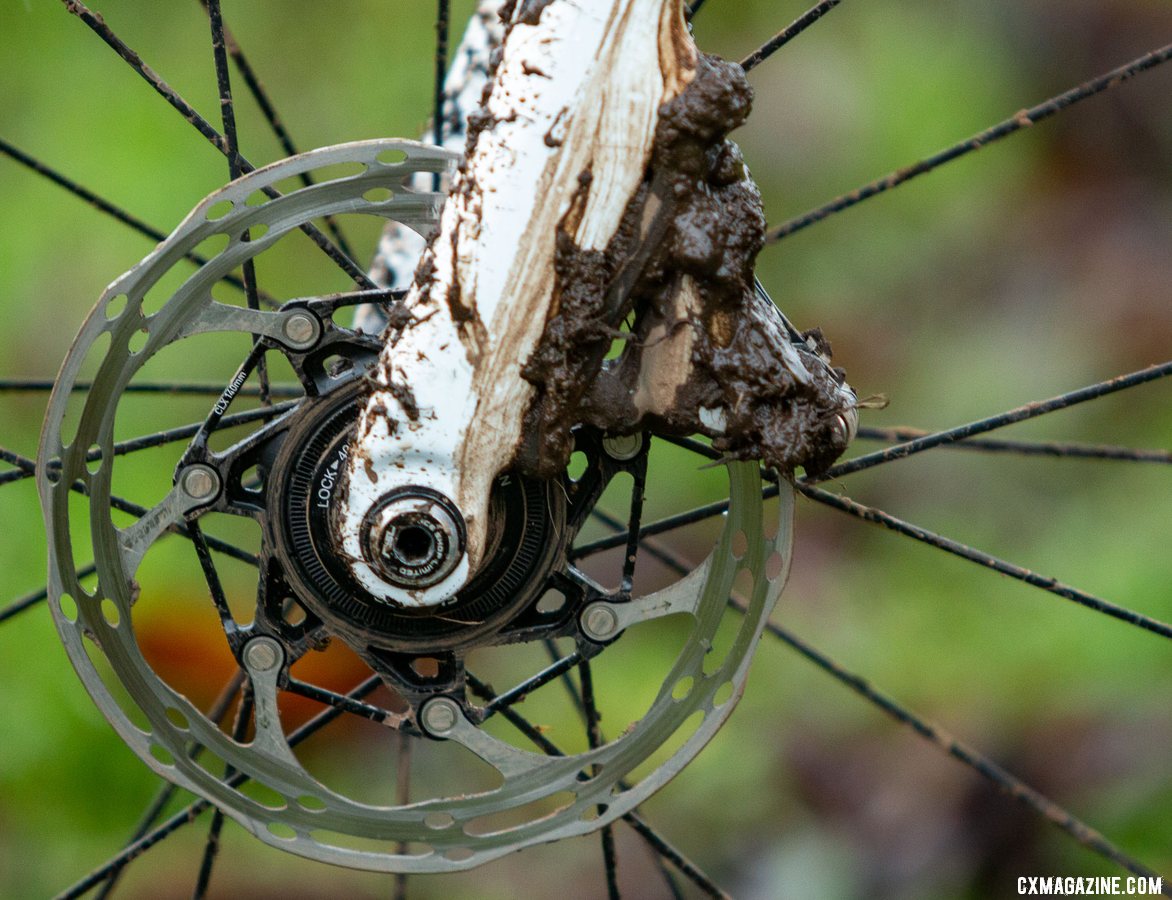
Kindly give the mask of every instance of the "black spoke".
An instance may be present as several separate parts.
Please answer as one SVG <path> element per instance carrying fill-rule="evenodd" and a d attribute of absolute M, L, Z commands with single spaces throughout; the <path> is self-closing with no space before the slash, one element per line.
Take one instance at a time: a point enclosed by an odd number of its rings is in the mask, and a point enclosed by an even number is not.
<path fill-rule="evenodd" d="M 289 678 L 283 689 L 336 709 L 340 712 L 346 712 L 381 724 L 394 715 L 388 711 L 380 708 L 293 678 Z"/>
<path fill-rule="evenodd" d="M 165 233 L 126 211 L 0 138 L 0 152 L 83 200 L 90 205 L 157 243 L 167 239 Z M 188 251 L 183 257 L 201 267 L 208 263 L 208 258 Z M 244 282 L 237 276 L 228 273 L 221 279 L 244 291 Z M 260 295 L 269 305 L 276 305 L 275 301 L 267 295 Z"/>
<path fill-rule="evenodd" d="M 945 731 L 873 687 L 867 680 L 846 670 L 832 659 L 773 622 L 768 622 L 766 626 L 768 632 L 901 724 L 906 725 L 932 745 L 974 770 L 1000 790 L 1063 831 L 1079 843 L 1134 874 L 1144 877 L 1157 877 L 1155 873 L 1122 851 L 1100 834 L 1062 807 L 975 749 L 957 740 Z M 743 612 L 748 608 L 735 598 L 731 603 Z M 1163 893 L 1171 896 L 1168 880 L 1164 878 Z"/>
<path fill-rule="evenodd" d="M 632 810 L 621 817 L 661 856 L 673 864 L 680 872 L 711 897 L 728 900 L 729 895 L 717 886 L 713 880 L 646 822 L 638 812 Z M 500 710 L 507 720 L 544 752 L 552 756 L 564 756 L 563 752 L 535 726 L 509 706 Z M 477 696 L 492 706 L 498 699 L 489 686 L 468 672 L 467 683 Z"/>
<path fill-rule="evenodd" d="M 223 812 L 218 808 L 214 810 L 207 837 L 195 888 L 193 892 L 193 900 L 202 900 L 206 896 L 215 862 L 217 858 L 220 845 L 220 837 L 225 817 Z M 232 731 L 232 738 L 239 743 L 244 742 L 253 708 L 253 696 L 250 689 L 245 689 L 241 695 L 235 716 Z M 223 780 L 228 781 L 236 773 L 232 766 L 226 766 Z"/>
<path fill-rule="evenodd" d="M 483 710 L 484 720 L 523 700 L 527 695 L 574 668 L 582 659 L 581 655 L 575 651 L 518 685 L 494 698 Z"/>
<path fill-rule="evenodd" d="M 202 423 L 194 423 L 113 444 L 113 456 L 125 455 L 187 439 L 198 433 Z M 296 402 L 285 402 L 261 409 L 249 410 L 225 416 L 219 423 L 219 430 L 253 422 L 271 419 L 295 407 Z M 33 477 L 34 472 L 23 469 L 0 474 L 0 485 Z M 87 451 L 86 461 L 94 461 L 99 459 L 103 456 L 100 450 Z M 46 463 L 49 469 L 60 468 L 60 461 L 55 459 Z"/>
<path fill-rule="evenodd" d="M 730 504 L 728 500 L 715 502 L 664 518 L 640 527 L 637 534 L 641 541 L 650 536 L 667 532 L 692 524 L 719 516 L 728 511 Z M 582 559 L 615 547 L 625 546 L 630 538 L 626 529 L 581 545 L 572 549 L 571 554 L 574 560 Z M 768 499 L 777 495 L 778 487 L 775 483 L 764 487 L 763 498 Z M 719 459 L 720 453 L 714 454 Z"/>
<path fill-rule="evenodd" d="M 741 61 L 742 68 L 747 72 L 754 68 L 812 25 L 826 13 L 839 4 L 842 0 L 822 0 L 785 28 L 780 31 L 758 49 Z"/>
<path fill-rule="evenodd" d="M 1002 768 L 980 752 L 956 740 L 945 732 L 873 687 L 864 679 L 847 671 L 840 665 L 773 621 L 766 621 L 766 631 L 798 652 L 902 724 L 907 725 L 932 744 L 965 764 L 993 783 L 997 788 L 1054 824 L 1079 842 L 1133 873 L 1146 877 L 1154 877 L 1156 873 L 1148 869 L 1118 849 L 1101 835 L 1048 798 Z M 671 551 L 657 546 L 654 554 L 679 575 L 687 575 L 692 567 Z M 748 606 L 742 598 L 731 596 L 728 603 L 742 613 L 748 613 Z"/>
<path fill-rule="evenodd" d="M 148 805 L 138 822 L 126 846 L 131 845 L 138 841 L 154 826 L 163 810 L 179 790 L 175 783 L 165 782 Z M 245 673 L 238 669 L 213 702 L 207 714 L 209 720 L 218 726 L 244 684 Z M 110 871 L 100 889 L 95 896 L 95 900 L 104 900 L 113 890 L 126 862 Z M 205 748 L 200 744 L 194 744 L 189 750 L 188 755 L 190 759 L 197 760 Z"/>
<path fill-rule="evenodd" d="M 401 728 L 397 733 L 396 799 L 396 805 L 403 807 L 410 803 L 410 790 L 412 747 L 410 736 Z M 408 873 L 400 872 L 395 874 L 394 893 L 394 900 L 407 900 L 408 892 Z M 400 842 L 396 850 L 401 854 L 407 853 L 408 847 L 407 842 Z"/>
<path fill-rule="evenodd" d="M 603 740 L 599 722 L 600 717 L 595 700 L 591 668 L 588 660 L 583 659 L 578 666 L 582 706 L 584 710 L 588 745 L 592 751 L 603 745 Z M 620 896 L 617 878 L 617 859 L 612 826 L 608 824 L 601 830 L 601 844 L 605 869 L 609 900 L 617 900 Z M 605 811 L 605 807 L 601 806 L 597 809 L 600 815 Z M 599 773 L 596 766 L 592 774 Z"/>
<path fill-rule="evenodd" d="M 1036 401 L 996 415 L 943 431 L 916 438 L 886 449 L 854 458 L 833 467 L 817 479 L 804 479 L 810 483 L 834 479 L 881 464 L 891 462 L 928 449 L 957 441 L 1033 418 L 1172 375 L 1172 362 L 1166 362 L 1079 389 L 1042 401 Z"/>
<path fill-rule="evenodd" d="M 862 505 L 852 500 L 803 483 L 797 482 L 796 489 L 811 499 L 860 519 L 885 528 L 1081 605 L 1166 638 L 1172 638 L 1172 626 L 1087 593 L 1060 582 L 910 523 L 875 508 Z"/>
<path fill-rule="evenodd" d="M 214 61 L 220 102 L 223 130 L 227 148 L 227 157 L 230 181 L 243 175 L 231 84 L 220 4 L 220 0 L 206 0 L 211 28 Z M 250 257 L 243 262 L 242 272 L 248 309 L 259 310 L 259 304 L 254 260 Z M 262 405 L 271 406 L 270 389 L 266 359 L 262 356 L 257 362 L 256 368 Z M 250 230 L 245 228 L 240 241 L 250 242 Z M 253 334 L 254 340 L 258 340 L 261 335 Z"/>
<path fill-rule="evenodd" d="M 634 472 L 628 523 L 627 527 L 628 539 L 622 569 L 620 592 L 622 598 L 629 599 L 633 589 L 633 581 L 639 547 L 638 537 L 641 525 L 646 484 L 646 471 L 647 467 L 646 456 L 643 456 Z"/>
<path fill-rule="evenodd" d="M 233 150 L 226 137 L 222 135 L 112 31 L 99 14 L 92 11 L 79 0 L 62 0 L 67 9 L 82 21 L 108 45 L 220 152 L 238 165 L 242 173 L 252 172 L 256 167 Z M 345 254 L 311 223 L 305 223 L 298 227 L 353 280 L 367 289 L 377 288 L 352 258 Z M 273 187 L 262 188 L 267 197 L 276 198 L 281 195 Z"/>
<path fill-rule="evenodd" d="M 255 566 L 260 562 L 256 555 L 217 538 L 207 537 L 207 543 L 210 548 L 228 556 Z M 148 508 L 116 495 L 110 495 L 110 507 L 140 518 L 150 512 Z M 35 461 L 0 446 L 0 459 L 7 461 L 30 473 L 35 473 Z M 186 524 L 172 525 L 169 530 L 191 540 L 191 533 Z M 76 481 L 69 486 L 71 491 L 88 496 L 88 488 L 82 481 Z"/>
<path fill-rule="evenodd" d="M 287 156 L 296 156 L 299 152 L 261 81 L 229 28 L 223 24 L 222 31 L 226 50 L 273 133 Z M 323 220 L 331 236 L 345 255 L 352 258 L 354 254 L 349 243 L 333 216 L 325 216 Z M 302 172 L 297 175 L 304 187 L 311 187 L 316 183 L 310 172 Z M 209 11 L 209 0 L 199 0 L 205 9 Z"/>
<path fill-rule="evenodd" d="M 59 896 L 60 900 L 70 900 L 80 897 L 106 878 L 114 869 L 123 867 L 129 862 L 191 822 L 211 806 L 209 801 L 201 799 L 193 802 L 159 826 L 132 843 L 84 878 L 64 891 Z M 341 710 L 332 708 L 322 712 L 289 734 L 286 739 L 290 747 L 296 746 L 331 723 L 341 715 Z M 379 676 L 370 676 L 346 695 L 350 699 L 359 700 L 373 692 L 381 683 Z M 250 779 L 243 773 L 236 773 L 226 782 L 232 787 L 237 787 Z"/>
<path fill-rule="evenodd" d="M 48 585 L 26 595 L 0 610 L 0 623 L 3 623 L 22 612 L 45 601 L 48 595 Z M 92 575 L 96 573 L 96 566 L 92 563 L 78 570 L 76 574 L 79 580 Z"/>
<path fill-rule="evenodd" d="M 828 217 L 896 187 L 916 177 L 1037 123 L 1083 100 L 1115 86 L 1172 58 L 1172 44 L 1140 57 L 1095 79 L 1028 109 L 1022 110 L 1000 123 L 933 155 L 887 175 L 791 220 L 769 231 L 766 243 L 774 243 Z"/>
<path fill-rule="evenodd" d="M 433 141 L 436 146 L 443 146 L 444 136 L 445 94 L 445 84 L 448 65 L 448 49 L 450 18 L 450 0 L 437 0 L 437 12 L 435 25 L 436 35 L 433 101 Z M 437 172 L 432 175 L 433 191 L 439 192 L 441 185 L 441 175 Z"/>
<path fill-rule="evenodd" d="M 1142 449 L 1104 445 L 1094 445 L 1065 442 L 1034 442 L 976 438 L 943 444 L 943 448 L 1027 456 L 1105 460 L 1166 464 L 1172 464 L 1172 451 L 1160 449 Z M 882 428 L 860 427 L 857 435 L 858 439 L 895 443 L 901 443 L 929 436 L 929 431 L 907 427 Z"/>
<path fill-rule="evenodd" d="M 217 396 L 223 393 L 224 388 L 222 384 L 208 384 L 181 382 L 167 383 L 143 382 L 131 384 L 122 388 L 122 393 L 138 393 L 180 395 L 208 395 Z M 43 379 L 0 379 L 0 392 L 40 392 L 51 391 L 55 385 L 54 381 Z M 291 384 L 279 384 L 272 387 L 272 397 L 300 397 L 304 395 L 304 391 L 300 386 Z M 72 392 L 82 392 L 91 390 L 94 383 L 87 381 L 78 381 L 71 386 Z M 259 388 L 245 385 L 237 391 L 236 396 L 259 396 Z"/>

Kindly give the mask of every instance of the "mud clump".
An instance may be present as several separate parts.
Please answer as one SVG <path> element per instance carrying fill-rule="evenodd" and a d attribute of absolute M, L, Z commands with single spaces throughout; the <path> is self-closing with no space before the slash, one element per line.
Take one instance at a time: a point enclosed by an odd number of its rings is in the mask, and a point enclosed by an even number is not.
<path fill-rule="evenodd" d="M 846 447 L 847 435 L 837 420 L 854 400 L 840 370 L 829 367 L 830 346 L 817 330 L 798 337 L 788 332 L 772 303 L 757 290 L 753 268 L 767 230 L 760 197 L 738 148 L 726 136 L 748 119 L 753 92 L 740 65 L 701 55 L 693 81 L 681 94 L 661 107 L 651 160 L 643 185 L 629 203 L 617 233 L 604 251 L 582 251 L 570 237 L 576 211 L 589 189 L 588 172 L 558 234 L 555 297 L 542 339 L 521 373 L 536 388 L 514 463 L 524 472 L 548 478 L 563 469 L 573 448 L 572 427 L 583 422 L 618 434 L 646 427 L 677 434 L 705 433 L 728 458 L 758 459 L 790 476 L 798 466 L 815 475 L 827 469 Z M 672 384 L 665 402 L 643 402 L 641 386 L 668 378 Z M 648 373 L 647 368 L 662 365 L 668 343 L 677 347 L 675 372 Z M 604 361 L 616 336 L 628 342 L 618 360 Z M 646 223 L 653 203 L 659 207 L 649 228 Z M 630 331 L 619 332 L 625 319 Z"/>

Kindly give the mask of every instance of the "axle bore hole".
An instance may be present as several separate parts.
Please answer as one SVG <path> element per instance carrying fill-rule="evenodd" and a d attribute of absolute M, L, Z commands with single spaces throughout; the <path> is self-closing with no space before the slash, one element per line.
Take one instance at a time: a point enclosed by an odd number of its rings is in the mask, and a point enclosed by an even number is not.
<path fill-rule="evenodd" d="M 431 534 L 426 528 L 416 525 L 408 525 L 397 530 L 393 543 L 394 556 L 402 562 L 411 565 L 416 565 L 424 562 L 434 555 L 435 549 L 435 542 Z"/>

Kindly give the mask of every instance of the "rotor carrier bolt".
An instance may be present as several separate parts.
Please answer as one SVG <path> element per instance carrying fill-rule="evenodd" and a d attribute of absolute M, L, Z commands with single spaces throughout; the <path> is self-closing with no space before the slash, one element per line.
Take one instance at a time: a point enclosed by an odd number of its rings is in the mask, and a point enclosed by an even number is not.
<path fill-rule="evenodd" d="M 214 496 L 219 489 L 219 477 L 215 470 L 206 465 L 196 464 L 187 468 L 180 477 L 180 487 L 192 500 L 205 501 Z"/>
<path fill-rule="evenodd" d="M 641 434 L 636 434 L 609 436 L 604 438 L 602 444 L 604 451 L 612 458 L 619 461 L 627 461 L 636 457 L 642 449 L 643 439 Z"/>
<path fill-rule="evenodd" d="M 619 631 L 619 621 L 617 613 L 609 604 L 600 602 L 588 605 L 581 618 L 581 627 L 586 636 L 595 641 L 605 641 L 610 639 Z"/>
<path fill-rule="evenodd" d="M 455 728 L 461 717 L 461 711 L 457 703 L 448 697 L 437 697 L 427 701 L 420 713 L 420 719 L 423 727 L 431 736 L 444 737 L 451 733 Z"/>
<path fill-rule="evenodd" d="M 282 324 L 282 331 L 287 342 L 298 349 L 310 346 L 316 341 L 318 329 L 317 321 L 309 313 L 297 311 L 290 314 L 285 318 Z"/>
<path fill-rule="evenodd" d="M 244 648 L 243 657 L 246 667 L 250 670 L 258 672 L 267 672 L 275 668 L 280 664 L 283 654 L 279 644 L 274 639 L 267 637 L 258 637 L 250 641 Z"/>

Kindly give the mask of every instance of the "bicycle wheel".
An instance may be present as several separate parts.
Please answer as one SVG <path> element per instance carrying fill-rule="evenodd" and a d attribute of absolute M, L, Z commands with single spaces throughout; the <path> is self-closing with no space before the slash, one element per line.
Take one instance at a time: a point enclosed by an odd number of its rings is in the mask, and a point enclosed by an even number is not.
<path fill-rule="evenodd" d="M 1166 158 L 1169 136 L 1158 132 L 1160 73 L 1069 113 L 1071 117 L 1021 139 L 1018 147 L 990 151 L 894 195 L 763 252 L 760 275 L 798 323 L 819 323 L 836 343 L 837 357 L 865 376 L 863 386 L 891 394 L 899 421 L 905 409 L 924 409 L 921 426 L 954 424 L 1157 361 L 1168 329 L 1144 317 L 1155 316 L 1167 234 L 1159 214 L 1167 208 L 1161 160 Z M 1159 731 L 1158 697 L 1164 669 L 1158 638 L 1076 610 L 1048 608 L 1044 598 L 1019 597 L 981 572 L 962 582 L 964 567 L 914 548 L 905 562 L 894 541 L 822 520 L 809 504 L 799 525 L 795 583 L 781 617 L 786 629 L 821 635 L 820 642 L 844 647 L 842 655 L 977 741 L 985 740 L 1003 760 L 1034 783 L 1067 802 L 1157 869 L 1164 864 L 1162 835 L 1149 823 L 1166 781 L 1154 756 L 1144 756 Z M 929 757 L 897 760 L 892 757 L 919 752 L 896 737 L 878 733 L 873 720 L 836 699 L 832 682 L 818 683 L 780 654 L 759 660 L 745 708 L 671 791 L 652 800 L 648 810 L 672 822 L 689 822 L 667 834 L 735 895 L 779 893 L 778 885 L 807 885 L 801 892 L 828 895 L 875 893 L 906 894 L 912 884 L 927 894 L 968 890 L 974 894 L 1012 890 L 1017 874 L 1111 871 L 1019 818 L 1011 801 L 1003 805 L 973 786 L 969 776 Z M 950 36 L 922 8 L 900 16 L 845 9 L 770 61 L 752 76 L 760 84 L 756 115 L 740 138 L 765 190 L 771 218 L 781 223 L 784 210 L 799 209 L 851 182 L 852 162 L 860 180 L 992 121 L 1015 107 L 1107 69 L 1147 49 L 1153 34 L 1172 33 L 1165 15 L 1138 8 L 1113 13 L 1108 30 L 1089 20 L 1080 34 L 1097 34 L 1104 45 L 1078 55 L 1080 35 L 1071 35 L 1053 52 L 1079 61 L 1074 72 L 1054 64 L 1038 85 L 1007 56 L 991 64 L 981 56 L 998 44 L 999 27 L 1017 34 L 1038 34 L 1054 24 L 1038 13 L 1038 22 L 1022 21 L 1028 14 L 964 10 L 965 26 Z M 1098 453 L 1123 459 L 1095 464 L 1075 458 L 1017 460 L 1015 455 L 1040 452 L 1028 441 L 1096 441 L 1131 447 L 1168 445 L 1167 419 L 1160 416 L 1160 387 L 1152 386 L 1098 402 L 1073 425 L 1056 417 L 1037 420 L 1035 431 L 996 449 L 1002 454 L 986 459 L 943 449 L 920 460 L 884 466 L 856 478 L 867 501 L 895 508 L 913 520 L 928 519 L 939 531 L 962 535 L 992 553 L 1032 560 L 1095 592 L 1160 617 L 1158 585 L 1167 572 L 1159 551 L 1158 530 L 1144 516 L 1158 517 L 1150 486 L 1159 454 Z M 4 638 L 14 648 L 9 683 L 23 686 L 32 670 L 39 676 L 26 692 L 20 687 L 10 715 L 28 728 L 13 770 L 13 794 L 26 821 L 40 823 L 32 832 L 41 863 L 13 865 L 13 893 L 37 895 L 64 885 L 57 873 L 85 847 L 85 859 L 99 861 L 117 847 L 109 830 L 127 831 L 151 793 L 149 777 L 79 698 L 57 659 L 42 660 L 37 649 L 52 641 L 44 614 L 13 615 Z M 14 241 L 6 244 L 13 263 L 2 267 L 14 280 L 6 296 L 76 296 L 75 312 L 55 308 L 50 325 L 14 319 L 45 366 L 30 373 L 49 378 L 66 342 L 64 321 L 77 321 L 108 279 L 143 254 L 144 247 L 114 234 L 69 248 L 91 272 L 73 271 L 63 287 L 58 266 L 48 271 Z M 185 167 L 159 163 L 189 149 L 183 120 L 164 109 L 161 136 L 139 139 L 156 169 L 125 175 L 125 195 L 138 201 L 153 220 L 174 223 L 201 197 L 225 180 L 226 166 L 210 150 Z M 338 110 L 334 126 L 299 137 L 305 147 L 382 133 L 413 133 L 427 112 L 430 79 L 373 79 L 361 68 L 352 108 Z M 289 884 L 336 885 L 342 878 L 356 890 L 385 891 L 385 881 L 371 874 L 327 872 L 271 851 L 255 849 L 253 840 L 228 826 L 213 886 L 221 891 L 280 889 Z M 166 22 L 160 35 L 135 3 L 103 10 L 112 24 L 120 20 L 130 31 L 119 30 L 138 50 L 157 41 L 156 67 L 176 84 L 197 66 L 211 73 L 206 23 L 196 3 L 182 21 Z M 413 884 L 412 891 L 468 892 L 488 877 L 543 893 L 553 876 L 529 873 L 536 855 L 563 877 L 597 863 L 595 843 L 577 840 L 494 862 L 470 876 L 452 875 L 446 882 Z M 741 55 L 781 25 L 774 11 L 748 3 L 724 10 L 713 0 L 696 21 L 697 34 L 733 56 Z M 328 29 L 314 23 L 312 10 L 301 23 L 235 21 L 244 11 L 225 11 L 260 70 L 293 68 L 286 48 Z M 198 833 L 176 834 L 126 870 L 119 889 L 158 894 L 161 872 L 190 870 L 194 881 L 207 839 L 206 827 Z M 916 116 L 908 132 L 886 131 L 891 148 L 869 146 L 850 159 L 842 148 L 862 140 L 852 137 L 868 87 L 891 84 L 886 110 L 922 105 L 932 112 Z M 430 47 L 405 35 L 434 26 L 430 9 L 398 15 L 365 55 L 349 51 L 321 62 L 328 71 L 357 66 L 356 60 L 386 58 L 383 40 L 400 40 L 406 70 L 431 71 Z M 126 412 L 127 437 L 156 433 L 166 426 L 198 421 L 208 403 L 167 396 L 162 402 L 143 397 L 138 412 Z M 645 893 L 668 890 L 632 834 L 616 829 L 622 887 Z M 71 54 L 93 67 L 95 84 L 134 76 L 118 73 L 116 60 L 75 22 L 62 27 Z M 186 665 L 179 659 L 171 676 L 195 698 L 209 704 L 217 687 L 206 678 L 216 651 L 192 637 L 193 626 L 185 644 L 199 647 L 200 657 Z M 76 175 L 97 186 L 105 174 L 116 182 L 121 173 L 104 171 L 125 147 L 127 134 L 116 130 L 107 138 L 95 127 L 95 140 L 109 140 L 78 159 Z M 328 289 L 313 282 L 306 252 L 287 260 L 285 278 L 263 271 L 262 287 L 282 299 Z M 50 123 L 19 119 L 21 144 L 53 147 L 53 128 L 83 129 L 89 120 L 83 96 Z M 54 194 L 29 179 L 21 190 L 35 192 L 28 230 L 42 232 L 55 260 L 61 259 L 62 220 L 49 215 Z M 207 382 L 201 373 L 238 362 L 238 355 L 219 357 L 210 349 L 199 354 L 199 371 L 191 372 L 192 353 L 150 373 L 157 380 Z M 822 108 L 806 122 L 782 107 L 781 92 L 770 84 L 789 84 L 788 101 L 813 107 L 820 90 L 839 90 L 848 116 L 835 120 Z M 676 536 L 648 577 L 667 579 L 680 557 L 694 563 L 710 533 Z M 40 558 L 40 536 L 29 528 L 11 536 L 6 548 L 29 586 L 35 576 L 20 559 Z M 35 397 L 8 395 L 16 422 L 22 412 L 28 425 L 12 442 L 27 451 L 44 403 Z M 572 717 L 528 705 L 522 711 L 553 728 L 552 735 L 587 739 Z M 769 122 L 784 115 L 794 135 L 817 133 L 814 145 L 761 146 L 770 134 Z M 960 109 L 948 93 L 972 70 L 989 74 L 969 108 Z M 141 637 L 172 648 L 185 645 L 161 612 Z M 1056 744 L 1084 747 L 1088 761 L 1074 760 L 1063 779 L 1048 759 Z M 1127 183 L 1090 177 L 1094 160 L 1129 160 Z M 737 792 L 736 785 L 776 784 L 784 785 L 777 807 Z M 4 488 L 27 496 L 11 500 L 14 520 L 38 521 L 26 482 Z M 925 57 L 951 70 L 954 79 L 932 88 L 919 85 Z M 1024 260 L 1048 272 L 1060 286 L 1036 300 L 1037 284 L 1022 274 Z M 714 472 L 681 498 L 689 505 L 717 499 Z M 933 847 L 917 836 L 924 820 L 961 836 Z M 939 595 L 908 604 L 899 601 L 924 585 L 945 588 L 950 607 L 944 617 Z M 1137 773 L 1109 787 L 1097 768 L 1105 758 Z M 399 95 L 413 97 L 412 113 L 388 126 L 385 112 Z M 30 792 L 45 781 L 63 786 L 62 797 L 34 805 Z M 335 659 L 330 673 L 340 691 L 355 672 L 353 660 Z M 1048 318 L 1073 305 L 1086 312 L 1088 326 L 1066 316 L 1060 328 L 1047 328 Z M 667 458 L 649 483 L 667 483 L 669 471 L 691 463 L 682 455 Z M 812 158 L 832 156 L 838 180 L 802 167 Z M 795 89 L 797 67 L 820 64 L 826 74 Z M 191 77 L 204 107 L 215 103 L 212 79 Z M 369 762 L 359 755 L 330 776 L 344 782 Z M 370 32 L 381 11 L 355 9 L 361 32 Z M 1133 258 L 1145 259 L 1144 276 L 1117 283 Z M 1093 455 L 1084 448 L 1041 448 L 1051 457 Z M 55 696 L 62 717 L 51 719 L 33 711 Z M 1059 242 L 1057 223 L 1093 221 Z M 1105 533 L 1099 522 L 1136 522 L 1127 534 Z M 1107 339 L 1121 322 L 1133 337 L 1121 347 Z M 328 105 L 311 97 L 288 97 L 290 108 Z M 35 92 L 20 85 L 5 95 L 29 97 L 28 108 L 37 108 Z M 621 711 L 603 718 L 604 725 L 618 732 L 626 722 Z M 981 278 L 966 286 L 964 255 L 979 271 Z M 63 821 L 79 823 L 67 836 L 46 837 Z M 142 462 L 135 477 L 150 478 L 162 463 Z M 1007 226 L 1005 209 L 1022 209 L 1022 225 Z M 1043 167 L 1048 173 L 1031 193 L 1024 185 Z M 129 105 L 159 103 L 145 88 Z M 1108 197 L 1111 216 L 1087 214 Z M 909 368 L 929 376 L 904 382 L 899 372 Z M 120 121 L 116 108 L 102 108 L 101 120 Z M 167 184 L 167 194 L 142 191 L 145 184 Z M 201 575 L 188 559 L 184 578 L 197 581 Z M 909 250 L 929 230 L 936 243 Z M 1078 248 L 1073 261 L 1061 255 L 1060 244 Z M 158 568 L 179 567 L 177 556 L 157 561 Z M 907 436 L 870 432 L 872 439 L 902 440 Z M 1115 749 L 1115 734 L 1128 734 L 1127 749 Z M 103 785 L 103 802 L 93 799 L 93 782 Z M 1023 844 L 1026 848 L 1016 860 L 1005 848 Z M 861 133 L 874 134 L 894 119 L 886 119 Z M 605 541 L 605 525 L 585 538 Z M 604 891 L 606 880 L 598 876 L 589 890 Z M 60 98 L 40 96 L 43 106 L 64 103 Z M 999 294 L 1029 302 L 991 302 Z M 1115 300 L 1107 305 L 1085 282 Z M 1100 134 L 1118 135 L 1104 150 Z M 825 55 L 828 59 L 797 59 L 800 53 Z M 77 216 L 74 206 L 61 206 L 62 216 Z M 1029 244 L 1024 237 L 1036 232 L 1046 239 Z M 1044 685 L 1031 676 L 1035 668 L 1045 672 Z M 368 229 L 363 236 L 369 248 L 377 232 Z M 170 142 L 152 156 L 151 142 Z M 607 694 L 622 690 L 618 683 L 606 682 Z M 251 134 L 261 141 L 261 125 L 253 123 Z M 1022 683 L 1030 683 L 1032 696 L 1022 697 Z M 930 790 L 908 782 L 930 779 Z M 1126 689 L 1133 683 L 1145 684 L 1141 693 Z M 849 53 L 853 65 L 834 64 Z M 667 505 L 650 510 L 657 516 L 669 511 Z M 290 111 L 289 123 L 307 122 Z M 1090 263 L 1097 262 L 1115 277 L 1105 275 Z M 124 112 L 122 122 L 136 121 L 136 115 Z M 100 774 L 94 774 L 95 759 L 103 762 Z M 866 215 L 885 216 L 869 225 Z M 619 503 L 609 510 L 626 516 Z M 13 308 L 16 317 L 31 303 Z M 874 602 L 863 605 L 861 590 Z M 1130 709 L 1119 710 L 1124 695 Z"/>

